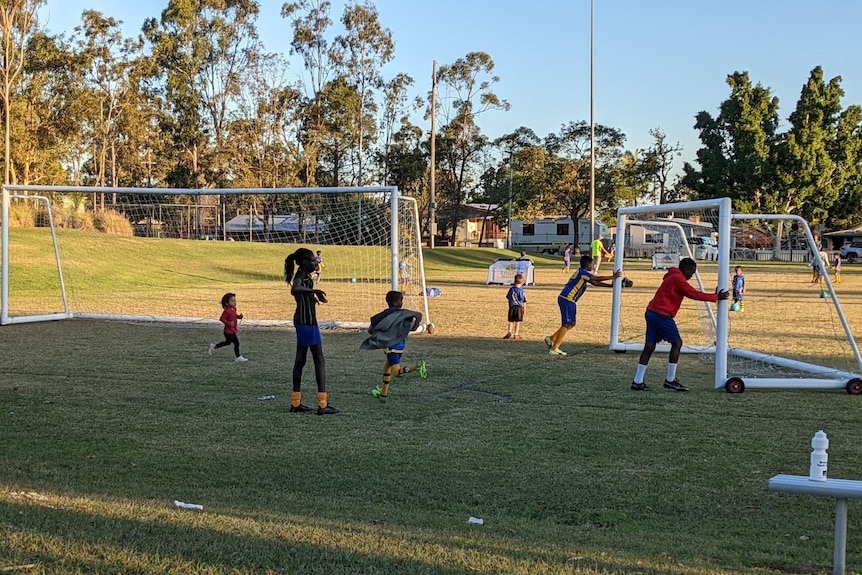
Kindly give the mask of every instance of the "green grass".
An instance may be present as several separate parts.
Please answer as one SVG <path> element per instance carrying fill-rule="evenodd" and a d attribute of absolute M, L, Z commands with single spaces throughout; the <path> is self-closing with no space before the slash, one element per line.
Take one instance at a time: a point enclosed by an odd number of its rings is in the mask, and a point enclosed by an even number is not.
<path fill-rule="evenodd" d="M 830 435 L 830 477 L 862 478 L 857 399 L 842 392 L 752 391 L 736 396 L 712 390 L 708 366 L 684 356 L 679 378 L 693 387 L 689 394 L 629 392 L 636 356 L 606 351 L 608 292 L 596 289 L 586 295 L 585 315 L 567 340 L 568 358 L 549 357 L 540 336 L 554 323 L 553 301 L 561 280 L 557 258 L 537 258 L 545 283 L 528 291 L 531 301 L 522 342 L 502 341 L 501 289 L 481 285 L 496 251 L 444 249 L 425 252 L 429 277 L 444 295 L 433 303 L 441 327 L 439 335 L 410 337 L 404 362 L 426 359 L 431 367 L 428 380 L 409 375 L 394 381 L 388 403 L 380 404 L 368 392 L 380 380 L 384 354 L 357 350 L 364 334 L 338 331 L 324 333 L 330 399 L 344 412 L 336 417 L 288 414 L 294 341 L 292 331 L 244 330 L 239 333 L 248 364 L 235 364 L 226 348 L 211 358 L 204 352 L 219 330 L 72 321 L 0 327 L 0 570 L 27 574 L 142 573 L 599 574 L 831 573 L 834 501 L 767 491 L 768 478 L 778 473 L 807 474 L 811 435 L 822 427 Z M 862 508 L 851 500 L 847 567 L 862 572 L 862 530 L 854 528 Z M 846 269 L 847 299 L 860 298 L 856 269 Z M 314 404 L 313 374 L 307 365 L 303 386 L 305 404 Z M 657 355 L 647 377 L 651 383 L 662 380 L 665 358 Z M 246 270 L 264 269 L 268 264 L 243 253 Z M 174 499 L 204 505 L 203 512 L 174 508 Z M 484 519 L 484 526 L 467 525 L 470 515 Z M 192 270 L 198 264 L 178 260 L 173 265 Z M 188 242 L 183 250 L 196 250 L 206 242 Z"/>

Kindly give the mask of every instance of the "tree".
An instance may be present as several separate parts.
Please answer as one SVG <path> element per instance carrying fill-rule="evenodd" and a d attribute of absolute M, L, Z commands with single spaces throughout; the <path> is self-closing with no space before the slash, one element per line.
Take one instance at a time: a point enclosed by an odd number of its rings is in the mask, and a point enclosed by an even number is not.
<path fill-rule="evenodd" d="M 654 140 L 653 144 L 646 150 L 641 169 L 635 174 L 636 178 L 648 178 L 653 188 L 653 195 L 658 199 L 658 203 L 662 204 L 667 203 L 672 192 L 669 185 L 669 179 L 672 172 L 674 157 L 681 156 L 682 148 L 678 141 L 675 145 L 668 144 L 666 134 L 659 128 L 655 128 L 648 131 Z"/>
<path fill-rule="evenodd" d="M 366 138 L 376 136 L 373 114 L 377 111 L 373 92 L 383 87 L 381 68 L 392 59 L 394 48 L 391 30 L 380 25 L 377 9 L 371 3 L 347 5 L 342 18 L 347 34 L 336 39 L 342 48 L 340 53 L 344 59 L 344 75 L 346 82 L 352 84 L 358 96 L 356 110 L 353 111 L 357 146 L 356 185 L 363 186 L 363 162 Z"/>
<path fill-rule="evenodd" d="M 491 75 L 495 65 L 490 56 L 483 52 L 472 52 L 450 65 L 438 68 L 438 80 L 441 96 L 438 100 L 443 104 L 439 110 L 444 117 L 440 133 L 437 137 L 437 157 L 440 163 L 440 176 L 437 180 L 438 196 L 441 207 L 440 214 L 444 221 L 444 233 L 448 230 L 452 239 L 457 225 L 463 218 L 463 205 L 476 190 L 480 160 L 488 142 L 476 123 L 477 116 L 491 110 L 508 110 L 511 106 L 491 91 L 493 84 L 499 82 L 499 77 Z"/>
<path fill-rule="evenodd" d="M 2 100 L 4 123 L 4 183 L 9 184 L 10 180 L 12 156 L 11 142 L 12 94 L 25 64 L 26 41 L 37 29 L 38 24 L 36 13 L 45 0 L 0 0 L 0 83 L 0 96 Z"/>

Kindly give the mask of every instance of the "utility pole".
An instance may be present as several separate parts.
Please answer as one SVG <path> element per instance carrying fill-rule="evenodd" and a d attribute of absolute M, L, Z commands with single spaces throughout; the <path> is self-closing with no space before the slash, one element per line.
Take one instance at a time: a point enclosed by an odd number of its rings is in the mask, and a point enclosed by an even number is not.
<path fill-rule="evenodd" d="M 436 213 L 435 179 L 436 165 L 435 151 L 436 143 L 436 97 L 437 75 L 437 68 L 436 59 L 433 62 L 432 83 L 431 104 L 431 123 L 430 146 L 430 239 L 429 247 L 433 250 L 435 246 L 435 237 L 437 232 Z"/>
<path fill-rule="evenodd" d="M 513 150 L 510 149 L 509 166 L 509 184 L 507 227 L 506 242 L 506 249 L 511 249 L 511 230 L 512 214 L 513 192 Z"/>
<path fill-rule="evenodd" d="M 591 140 L 590 187 L 590 244 L 595 240 L 595 122 L 594 91 L 594 7 L 595 1 L 591 0 L 591 6 L 590 37 L 591 41 L 590 60 L 590 94 Z"/>

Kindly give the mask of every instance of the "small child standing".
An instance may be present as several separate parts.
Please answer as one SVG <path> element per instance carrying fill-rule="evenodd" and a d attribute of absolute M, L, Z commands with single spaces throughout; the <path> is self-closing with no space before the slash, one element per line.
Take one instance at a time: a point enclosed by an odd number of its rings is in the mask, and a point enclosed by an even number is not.
<path fill-rule="evenodd" d="M 243 315 L 237 313 L 236 304 L 236 295 L 233 293 L 226 293 L 222 298 L 221 303 L 223 310 L 219 320 L 225 325 L 223 331 L 225 340 L 219 343 L 210 343 L 208 352 L 211 357 L 215 350 L 228 345 L 233 345 L 236 358 L 235 361 L 241 363 L 249 361 L 240 354 L 240 343 L 238 337 L 238 320 L 243 319 Z"/>
<path fill-rule="evenodd" d="M 835 283 L 837 284 L 841 283 L 841 275 L 842 259 L 839 253 L 836 253 L 833 262 L 833 266 L 835 278 Z"/>
<path fill-rule="evenodd" d="M 732 290 L 733 304 L 737 304 L 739 313 L 744 312 L 745 275 L 744 275 L 742 266 L 735 266 L 735 274 L 732 280 Z"/>
<path fill-rule="evenodd" d="M 399 265 L 400 286 L 400 290 L 403 294 L 407 292 L 410 286 L 411 281 L 410 276 L 409 262 L 409 258 L 405 256 L 400 260 Z"/>
<path fill-rule="evenodd" d="M 320 283 L 322 275 L 322 270 L 324 266 L 322 254 L 321 250 L 317 250 L 316 253 L 315 262 L 317 267 L 314 272 L 315 279 L 315 283 Z"/>
<path fill-rule="evenodd" d="M 727 300 L 729 296 L 728 289 L 721 290 L 714 294 L 709 294 L 696 289 L 688 283 L 697 270 L 697 263 L 692 258 L 682 258 L 678 268 L 670 268 L 665 275 L 659 288 L 648 305 L 645 313 L 646 325 L 645 341 L 631 388 L 636 391 L 652 391 L 644 381 L 649 360 L 658 343 L 663 340 L 669 342 L 671 346 L 669 354 L 667 376 L 663 384 L 665 388 L 681 392 L 689 391 L 688 387 L 683 386 L 676 378 L 678 362 L 683 342 L 674 319 L 680 308 L 684 298 L 715 303 L 720 300 Z"/>
<path fill-rule="evenodd" d="M 508 302 L 508 332 L 502 339 L 509 339 L 520 340 L 520 328 L 524 318 L 527 299 L 523 288 L 524 282 L 524 277 L 521 273 L 514 276 L 514 284 L 509 289 L 506 297 Z"/>
<path fill-rule="evenodd" d="M 370 393 L 382 402 L 387 401 L 392 374 L 399 378 L 406 373 L 418 372 L 421 378 L 427 379 L 427 363 L 423 361 L 416 365 L 405 367 L 400 365 L 402 355 L 405 349 L 407 335 L 421 323 L 422 315 L 418 312 L 402 309 L 403 303 L 403 294 L 398 291 L 388 291 L 386 297 L 387 309 L 377 314 L 370 319 L 369 336 L 359 348 L 364 349 L 383 349 L 386 355 L 386 361 L 384 365 L 382 386 L 378 386 Z"/>

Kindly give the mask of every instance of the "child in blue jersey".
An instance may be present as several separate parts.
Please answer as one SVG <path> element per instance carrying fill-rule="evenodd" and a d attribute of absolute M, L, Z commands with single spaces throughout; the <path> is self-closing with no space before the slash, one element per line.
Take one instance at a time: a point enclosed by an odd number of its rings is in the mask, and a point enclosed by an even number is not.
<path fill-rule="evenodd" d="M 373 335 L 377 334 L 379 339 L 383 338 L 385 333 L 394 333 L 406 325 L 410 325 L 400 333 L 407 333 L 408 329 L 415 329 L 421 321 L 421 314 L 407 310 L 402 310 L 403 302 L 403 293 L 393 290 L 386 293 L 387 309 L 377 314 L 371 318 L 369 332 Z M 406 346 L 406 337 L 383 348 L 387 358 L 384 366 L 382 386 L 378 386 L 370 393 L 382 402 L 387 401 L 392 374 L 398 377 L 411 372 L 418 372 L 421 378 L 427 378 L 427 366 L 425 361 L 408 367 L 401 367 L 400 362 Z M 390 321 L 383 322 L 389 316 Z"/>
<path fill-rule="evenodd" d="M 835 279 L 835 284 L 841 283 L 841 274 L 842 260 L 840 254 L 836 253 L 834 257 L 833 264 L 833 268 Z"/>
<path fill-rule="evenodd" d="M 577 302 L 583 294 L 588 284 L 609 288 L 613 287 L 613 283 L 605 283 L 622 277 L 622 270 L 617 270 L 612 276 L 596 276 L 589 271 L 593 264 L 593 256 L 585 255 L 580 258 L 580 268 L 569 280 L 557 298 L 561 313 L 561 326 L 553 335 L 545 337 L 545 342 L 550 348 L 549 354 L 564 356 L 569 355 L 559 348 L 569 330 L 576 326 Z"/>
<path fill-rule="evenodd" d="M 744 312 L 745 275 L 744 275 L 742 266 L 735 266 L 735 274 L 732 280 L 732 290 L 733 303 L 739 306 L 738 312 Z"/>
<path fill-rule="evenodd" d="M 322 270 L 324 266 L 323 262 L 322 251 L 317 249 L 315 259 L 316 268 L 314 274 L 315 283 L 319 283 L 322 278 Z"/>
<path fill-rule="evenodd" d="M 520 328 L 524 318 L 525 310 L 527 299 L 523 288 L 524 282 L 524 275 L 519 273 L 514 276 L 514 285 L 509 289 L 506 297 L 508 302 L 508 332 L 502 339 L 509 339 L 520 340 Z"/>

